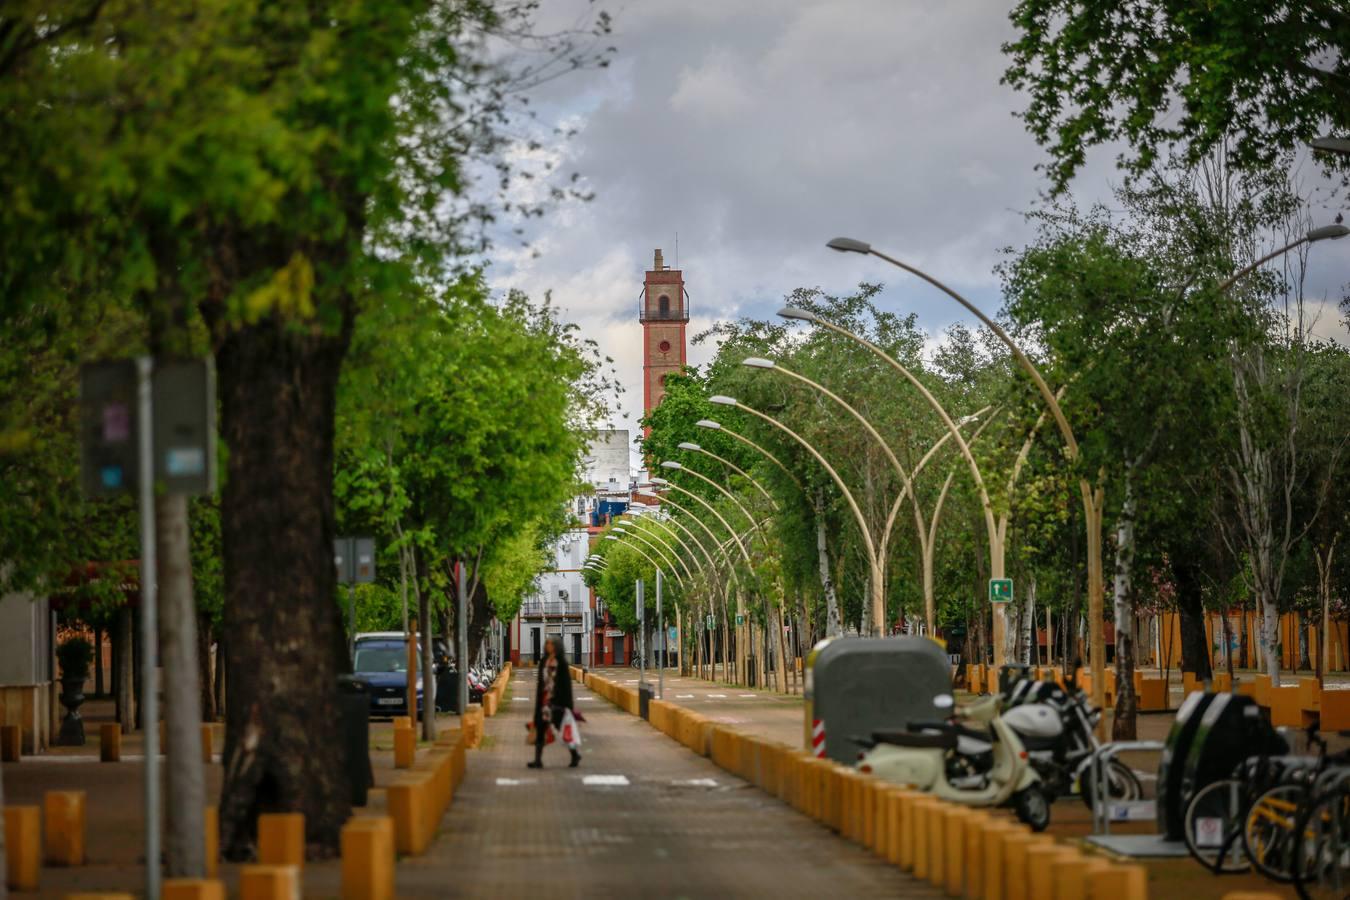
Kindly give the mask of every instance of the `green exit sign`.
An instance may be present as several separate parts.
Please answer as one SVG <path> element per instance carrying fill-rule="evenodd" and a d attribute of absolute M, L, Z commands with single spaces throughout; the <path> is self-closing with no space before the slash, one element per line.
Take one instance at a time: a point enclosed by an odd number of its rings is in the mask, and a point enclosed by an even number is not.
<path fill-rule="evenodd" d="M 735 625 L 739 627 L 743 625 L 745 621 L 744 615 L 740 614 L 736 614 L 735 619 Z"/>
<path fill-rule="evenodd" d="M 1013 580 L 1009 578 L 1001 579 L 990 579 L 989 584 L 989 601 L 992 603 L 1008 603 L 1013 601 Z"/>

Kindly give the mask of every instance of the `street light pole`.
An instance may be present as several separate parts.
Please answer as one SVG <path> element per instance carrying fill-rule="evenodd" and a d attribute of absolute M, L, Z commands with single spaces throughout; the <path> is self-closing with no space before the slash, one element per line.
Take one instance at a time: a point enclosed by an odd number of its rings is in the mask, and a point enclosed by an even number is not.
<path fill-rule="evenodd" d="M 726 459 L 693 442 L 685 441 L 678 444 L 679 449 L 701 453 L 726 465 L 744 478 L 760 491 L 765 498 L 777 510 L 778 503 L 763 485 L 738 466 Z"/>

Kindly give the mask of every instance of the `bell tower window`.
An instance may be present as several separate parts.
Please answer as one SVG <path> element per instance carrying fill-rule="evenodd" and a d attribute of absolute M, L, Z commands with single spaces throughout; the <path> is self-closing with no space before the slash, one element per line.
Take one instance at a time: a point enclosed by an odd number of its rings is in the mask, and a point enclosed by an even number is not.
<path fill-rule="evenodd" d="M 670 297 L 664 294 L 659 296 L 658 303 L 659 316 L 663 319 L 668 318 L 670 313 Z"/>

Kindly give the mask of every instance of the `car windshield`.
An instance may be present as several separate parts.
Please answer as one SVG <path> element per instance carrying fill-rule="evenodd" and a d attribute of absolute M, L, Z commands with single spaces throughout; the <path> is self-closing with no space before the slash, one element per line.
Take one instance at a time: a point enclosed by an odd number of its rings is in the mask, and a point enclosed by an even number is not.
<path fill-rule="evenodd" d="M 370 673 L 379 672 L 406 672 L 407 654 L 405 648 L 389 647 L 358 647 L 355 652 L 353 667 L 353 671 Z"/>

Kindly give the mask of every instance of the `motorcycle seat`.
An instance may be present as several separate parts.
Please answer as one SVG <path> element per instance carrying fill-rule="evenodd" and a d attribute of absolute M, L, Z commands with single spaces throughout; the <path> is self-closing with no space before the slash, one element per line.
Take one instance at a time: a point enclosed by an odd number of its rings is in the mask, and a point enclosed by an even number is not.
<path fill-rule="evenodd" d="M 932 731 L 927 732 L 893 731 L 872 732 L 873 739 L 879 744 L 918 748 L 950 750 L 955 748 L 957 744 L 957 738 L 956 734 Z"/>
<path fill-rule="evenodd" d="M 913 721 L 908 724 L 908 728 L 911 732 L 922 731 L 939 731 L 952 734 L 958 737 L 964 737 L 986 743 L 992 743 L 994 739 L 991 732 L 967 727 L 958 723 L 943 721 Z"/>

